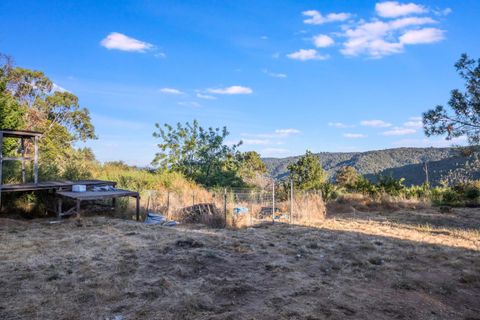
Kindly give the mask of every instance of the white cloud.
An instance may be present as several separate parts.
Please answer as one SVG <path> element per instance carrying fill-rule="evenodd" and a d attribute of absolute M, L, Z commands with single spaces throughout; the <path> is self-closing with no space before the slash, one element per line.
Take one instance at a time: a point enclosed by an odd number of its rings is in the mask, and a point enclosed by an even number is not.
<path fill-rule="evenodd" d="M 289 153 L 290 151 L 290 150 L 282 148 L 264 148 L 266 149 L 262 149 L 260 152 L 262 156 L 267 157 L 283 156 Z"/>
<path fill-rule="evenodd" d="M 406 128 L 396 127 L 392 129 L 384 132 L 383 131 L 382 135 L 387 136 L 397 136 L 413 134 L 417 132 L 416 130 L 411 128 Z"/>
<path fill-rule="evenodd" d="M 334 40 L 330 37 L 328 35 L 320 34 L 315 36 L 314 35 L 313 41 L 314 45 L 318 48 L 323 48 L 331 46 L 334 44 Z"/>
<path fill-rule="evenodd" d="M 287 137 L 293 135 L 299 134 L 300 132 L 299 130 L 291 128 L 287 129 L 279 129 L 275 130 L 275 134 L 276 134 L 281 137 Z"/>
<path fill-rule="evenodd" d="M 250 138 L 271 139 L 279 139 L 284 138 L 295 135 L 300 133 L 300 130 L 291 128 L 287 128 L 289 129 L 277 129 L 272 133 L 263 133 L 257 134 L 245 133 L 241 135 L 243 136 L 250 137 Z"/>
<path fill-rule="evenodd" d="M 182 95 L 185 93 L 177 89 L 173 88 L 161 88 L 159 91 L 162 93 L 166 94 L 177 95 Z"/>
<path fill-rule="evenodd" d="M 346 138 L 353 139 L 367 138 L 366 137 L 368 136 L 363 134 L 357 133 L 346 133 L 342 135 Z"/>
<path fill-rule="evenodd" d="M 327 55 L 321 55 L 314 49 L 301 49 L 297 51 L 289 54 L 287 54 L 287 57 L 291 59 L 303 61 L 312 60 L 325 60 L 329 58 L 329 56 Z"/>
<path fill-rule="evenodd" d="M 427 12 L 427 10 L 424 6 L 420 5 L 414 3 L 402 4 L 396 1 L 384 1 L 386 2 L 377 3 L 375 6 L 375 10 L 379 16 L 386 18 L 393 18 L 401 16 L 405 16 L 415 14 L 421 14 Z"/>
<path fill-rule="evenodd" d="M 325 16 L 322 15 L 319 11 L 315 10 L 308 10 L 301 13 L 305 16 L 310 18 L 305 19 L 303 23 L 309 24 L 318 25 L 330 22 L 343 21 L 347 20 L 351 15 L 348 13 L 330 13 Z"/>
<path fill-rule="evenodd" d="M 198 93 L 195 95 L 199 98 L 209 100 L 215 100 L 218 98 L 214 96 L 213 96 L 200 93 Z"/>
<path fill-rule="evenodd" d="M 350 128 L 354 127 L 353 125 L 349 125 L 339 122 L 329 122 L 328 125 L 329 126 L 341 129 L 346 128 Z"/>
<path fill-rule="evenodd" d="M 418 129 L 422 128 L 423 126 L 422 118 L 420 117 L 411 117 L 408 121 L 403 124 L 404 127 Z"/>
<path fill-rule="evenodd" d="M 380 21 L 363 22 L 352 28 L 347 28 L 343 34 L 347 39 L 344 43 L 340 53 L 349 56 L 356 56 L 361 54 L 365 54 L 375 58 L 379 58 L 388 55 L 402 52 L 404 48 L 404 44 L 413 44 L 414 38 L 421 38 L 422 34 L 418 35 L 416 34 L 410 35 L 405 38 L 406 42 L 402 41 L 401 37 L 405 36 L 405 32 L 400 38 L 397 38 L 402 30 L 411 27 L 436 23 L 436 21 L 428 17 L 407 17 L 394 20 L 388 22 Z M 438 34 L 435 39 L 439 42 Z M 424 37 L 430 36 L 427 34 L 423 34 Z M 426 28 L 430 30 L 435 28 Z M 411 43 L 407 43 L 410 39 Z M 412 30 L 407 30 L 407 33 Z"/>
<path fill-rule="evenodd" d="M 132 38 L 120 33 L 116 32 L 112 32 L 104 39 L 99 43 L 103 46 L 108 49 L 112 49 L 124 51 L 135 52 L 144 52 L 149 49 L 153 48 L 153 45 L 149 43 Z"/>
<path fill-rule="evenodd" d="M 246 94 L 250 94 L 254 92 L 251 88 L 242 86 L 234 85 L 236 86 L 225 87 L 227 88 L 222 88 L 208 89 L 207 92 L 213 94 L 222 94 L 229 95 Z"/>
<path fill-rule="evenodd" d="M 267 139 L 243 139 L 242 141 L 244 145 L 267 145 L 271 142 Z"/>
<path fill-rule="evenodd" d="M 283 73 L 276 73 L 268 71 L 269 70 L 264 69 L 263 71 L 262 69 L 262 72 L 272 77 L 277 78 L 287 78 L 287 75 Z"/>
<path fill-rule="evenodd" d="M 391 124 L 386 122 L 382 120 L 365 120 L 360 123 L 363 126 L 378 128 L 386 128 L 391 126 Z"/>
<path fill-rule="evenodd" d="M 425 44 L 432 43 L 440 41 L 444 39 L 444 31 L 436 28 L 425 28 L 417 30 L 412 30 L 408 31 L 402 35 L 399 39 L 402 44 Z"/>

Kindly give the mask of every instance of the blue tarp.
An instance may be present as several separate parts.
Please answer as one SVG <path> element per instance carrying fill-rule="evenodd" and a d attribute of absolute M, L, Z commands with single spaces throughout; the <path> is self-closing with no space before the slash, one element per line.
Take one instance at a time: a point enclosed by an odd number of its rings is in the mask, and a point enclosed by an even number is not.
<path fill-rule="evenodd" d="M 233 210 L 234 214 L 244 214 L 249 212 L 248 208 L 244 207 L 235 207 Z"/>
<path fill-rule="evenodd" d="M 148 213 L 144 223 L 147 224 L 151 225 L 156 224 L 160 224 L 164 226 L 176 226 L 178 223 L 179 222 L 173 221 L 166 220 L 168 219 L 162 215 L 153 213 Z"/>

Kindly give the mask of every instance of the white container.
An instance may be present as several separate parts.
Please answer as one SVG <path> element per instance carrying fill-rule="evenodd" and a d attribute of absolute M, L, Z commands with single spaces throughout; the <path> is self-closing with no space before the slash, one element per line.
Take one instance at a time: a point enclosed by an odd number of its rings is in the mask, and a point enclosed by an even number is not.
<path fill-rule="evenodd" d="M 72 187 L 72 191 L 75 192 L 86 192 L 86 185 L 73 185 Z"/>

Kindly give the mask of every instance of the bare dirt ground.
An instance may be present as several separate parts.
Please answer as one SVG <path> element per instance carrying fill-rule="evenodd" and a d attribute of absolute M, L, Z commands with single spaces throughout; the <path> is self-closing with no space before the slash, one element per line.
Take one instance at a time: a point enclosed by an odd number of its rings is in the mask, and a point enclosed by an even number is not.
<path fill-rule="evenodd" d="M 103 217 L 71 219 L 58 224 L 48 224 L 48 220 L 27 221 L 0 219 L 0 319 L 466 319 L 480 319 L 480 209 L 456 209 L 451 213 L 439 213 L 435 208 L 419 211 L 384 213 L 353 213 L 331 216 L 322 223 L 315 226 L 268 225 L 240 230 L 216 230 L 198 226 L 162 227 Z"/>

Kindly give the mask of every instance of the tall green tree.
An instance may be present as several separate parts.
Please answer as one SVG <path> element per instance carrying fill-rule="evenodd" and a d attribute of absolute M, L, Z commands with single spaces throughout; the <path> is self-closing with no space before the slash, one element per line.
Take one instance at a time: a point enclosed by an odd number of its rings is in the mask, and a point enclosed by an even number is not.
<path fill-rule="evenodd" d="M 452 90 L 450 99 L 448 102 L 449 109 L 439 105 L 423 114 L 424 131 L 427 136 L 438 135 L 445 135 L 448 140 L 457 137 L 466 136 L 471 145 L 480 145 L 480 59 L 476 60 L 469 58 L 467 54 L 462 54 L 460 58 L 454 66 L 460 76 L 465 80 L 465 91 L 463 92 L 458 89 Z"/>
<path fill-rule="evenodd" d="M 14 66 L 11 59 L 0 53 L 0 127 L 5 128 L 33 130 L 43 132 L 39 145 L 40 153 L 40 172 L 41 178 L 51 178 L 62 175 L 65 171 L 68 164 L 75 160 L 74 142 L 96 138 L 88 109 L 80 106 L 77 96 L 67 91 L 59 89 L 43 72 Z M 27 149 L 32 147 L 27 144 Z"/>
<path fill-rule="evenodd" d="M 267 169 L 265 164 L 258 153 L 254 151 L 249 151 L 241 153 L 237 154 L 237 159 L 239 167 L 238 170 L 240 175 L 244 181 L 253 181 L 258 175 L 262 175 L 266 173 Z"/>
<path fill-rule="evenodd" d="M 301 190 L 320 190 L 325 183 L 327 178 L 326 172 L 325 172 L 320 164 L 319 158 L 310 151 L 307 150 L 305 154 L 299 158 L 296 162 L 289 165 L 288 168 L 290 175 L 293 180 L 295 187 Z"/>
<path fill-rule="evenodd" d="M 202 128 L 195 119 L 192 123 L 188 122 L 184 124 L 178 123 L 175 127 L 168 124 L 163 125 L 156 124 L 157 131 L 153 133 L 154 137 L 161 139 L 161 142 L 157 145 L 160 151 L 156 154 L 152 164 L 157 165 L 162 168 L 180 172 L 197 182 L 206 186 L 214 186 L 237 185 L 241 183 L 241 179 L 237 176 L 238 163 L 237 158 L 239 153 L 238 148 L 241 144 L 240 143 L 229 146 L 224 142 L 229 133 L 226 127 L 221 128 Z"/>

